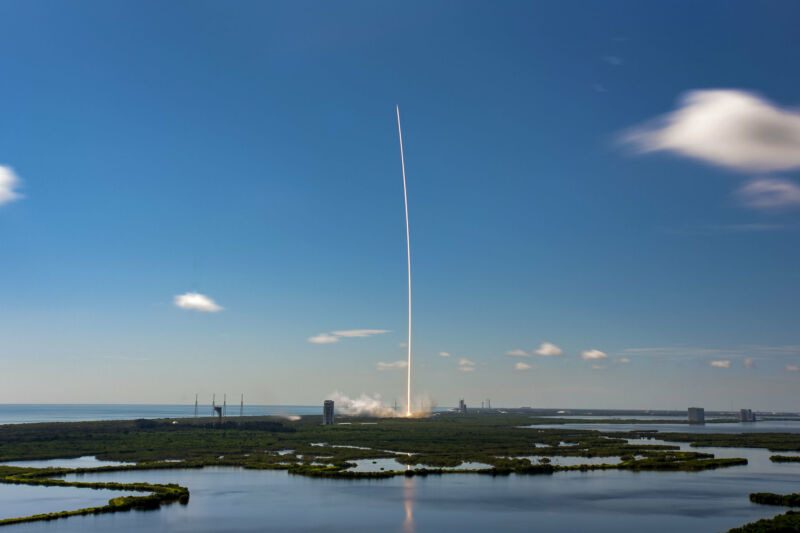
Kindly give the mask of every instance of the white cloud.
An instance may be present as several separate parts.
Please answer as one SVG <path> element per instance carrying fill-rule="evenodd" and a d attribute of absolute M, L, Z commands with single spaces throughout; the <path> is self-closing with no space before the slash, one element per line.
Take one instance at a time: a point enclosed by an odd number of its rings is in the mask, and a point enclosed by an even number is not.
<path fill-rule="evenodd" d="M 534 367 L 533 366 L 525 363 L 523 362 L 517 362 L 515 365 L 515 369 L 518 371 L 525 371 L 530 369 Z"/>
<path fill-rule="evenodd" d="M 607 63 L 613 66 L 618 66 L 623 65 L 624 61 L 621 57 L 609 55 L 605 56 L 601 59 Z"/>
<path fill-rule="evenodd" d="M 388 333 L 390 330 L 372 329 L 354 329 L 356 330 L 351 330 L 333 331 L 332 334 L 341 337 L 353 338 L 354 337 L 368 337 L 379 334 Z"/>
<path fill-rule="evenodd" d="M 218 312 L 224 309 L 217 304 L 209 297 L 199 293 L 193 292 L 188 292 L 174 297 L 174 304 L 179 307 L 186 310 L 191 310 L 203 312 Z"/>
<path fill-rule="evenodd" d="M 23 197 L 14 190 L 21 182 L 11 167 L 0 165 L 0 205 L 1 205 Z"/>
<path fill-rule="evenodd" d="M 547 342 L 543 342 L 540 346 L 535 352 L 537 354 L 543 356 L 559 356 L 563 355 L 563 350 L 559 347 L 551 343 Z"/>
<path fill-rule="evenodd" d="M 387 333 L 391 330 L 367 329 L 356 329 L 354 330 L 346 330 L 334 331 L 330 333 L 321 333 L 315 336 L 307 338 L 309 342 L 319 344 L 326 344 L 339 342 L 343 338 L 363 338 L 385 333 Z M 401 347 L 408 346 L 401 343 Z"/>
<path fill-rule="evenodd" d="M 800 366 L 794 365 L 788 365 L 785 367 L 787 371 L 795 372 L 800 371 Z"/>
<path fill-rule="evenodd" d="M 605 366 L 597 364 L 593 364 L 592 367 L 593 370 L 605 370 L 608 368 Z"/>
<path fill-rule="evenodd" d="M 451 354 L 447 352 L 440 352 L 438 355 L 442 357 L 451 357 Z"/>
<path fill-rule="evenodd" d="M 505 351 L 506 355 L 520 357 L 530 357 L 532 356 L 523 350 L 519 349 L 515 349 L 511 350 Z"/>
<path fill-rule="evenodd" d="M 717 360 L 709 362 L 710 366 L 717 368 L 730 368 L 731 363 L 730 360 Z"/>
<path fill-rule="evenodd" d="M 748 357 L 743 360 L 743 364 L 746 369 L 751 369 L 755 367 L 755 362 L 754 358 L 753 358 Z"/>
<path fill-rule="evenodd" d="M 800 187 L 792 181 L 781 178 L 760 178 L 748 182 L 734 193 L 743 205 L 757 209 L 775 209 L 800 206 Z"/>
<path fill-rule="evenodd" d="M 607 359 L 608 356 L 604 352 L 594 349 L 591 350 L 583 351 L 581 355 L 582 359 L 586 360 L 590 360 Z"/>
<path fill-rule="evenodd" d="M 377 370 L 382 371 L 397 369 L 406 368 L 407 366 L 407 361 L 400 360 L 393 362 L 388 363 L 386 362 L 378 362 L 376 365 Z"/>
<path fill-rule="evenodd" d="M 715 164 L 741 170 L 760 171 L 771 171 L 784 170 L 800 167 L 800 112 L 778 107 L 755 94 L 733 89 L 693 90 L 684 95 L 678 109 L 658 119 L 627 134 L 622 140 L 638 147 L 642 152 L 669 151 Z"/>
<path fill-rule="evenodd" d="M 621 358 L 617 361 L 622 364 L 627 364 L 631 362 L 632 361 L 628 358 Z"/>
<path fill-rule="evenodd" d="M 471 372 L 475 370 L 476 363 L 465 358 L 461 358 L 458 363 L 458 370 L 464 372 Z"/>
<path fill-rule="evenodd" d="M 340 341 L 340 338 L 326 333 L 320 333 L 320 334 L 307 338 L 308 342 L 316 344 L 323 344 L 336 343 Z"/>

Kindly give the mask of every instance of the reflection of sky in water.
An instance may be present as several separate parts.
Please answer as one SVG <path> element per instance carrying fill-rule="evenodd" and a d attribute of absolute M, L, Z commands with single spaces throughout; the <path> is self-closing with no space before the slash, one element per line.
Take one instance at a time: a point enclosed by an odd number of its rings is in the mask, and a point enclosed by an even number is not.
<path fill-rule="evenodd" d="M 782 512 L 786 509 L 749 503 L 748 493 L 760 491 L 796 493 L 800 464 L 764 465 L 774 471 L 765 472 L 759 459 L 750 465 L 702 472 L 638 472 L 616 471 L 567 472 L 550 475 L 495 476 L 466 474 L 371 480 L 316 479 L 289 475 L 285 472 L 221 468 L 168 471 L 131 471 L 80 476 L 81 481 L 144 481 L 183 484 L 191 489 L 191 499 L 187 506 L 171 505 L 150 513 L 118 513 L 114 516 L 80 517 L 57 522 L 58 533 L 127 533 L 168 530 L 180 533 L 209 533 L 219 531 L 262 532 L 265 524 L 278 531 L 300 532 L 309 530 L 342 533 L 384 531 L 420 533 L 450 531 L 473 533 L 491 531 L 530 532 L 535 524 L 536 532 L 587 531 L 606 533 L 639 530 L 644 522 L 652 533 L 702 533 L 721 531 Z M 53 524 L 26 524 L 24 533 L 50 533 Z M 742 449 L 728 449 L 729 456 L 743 456 Z"/>
<path fill-rule="evenodd" d="M 113 461 L 102 461 L 93 456 L 83 456 L 83 457 L 64 459 L 34 460 L 24 460 L 0 463 L 0 465 L 9 466 L 16 466 L 38 468 L 92 468 L 104 466 L 113 466 L 133 463 L 125 463 Z"/>
<path fill-rule="evenodd" d="M 0 519 L 11 518 L 36 514 L 57 512 L 68 510 L 107 505 L 109 499 L 134 494 L 144 494 L 131 491 L 99 490 L 71 487 L 52 487 L 5 484 L 0 484 Z M 10 530 L 16 529 L 20 532 L 25 526 L 18 525 Z"/>

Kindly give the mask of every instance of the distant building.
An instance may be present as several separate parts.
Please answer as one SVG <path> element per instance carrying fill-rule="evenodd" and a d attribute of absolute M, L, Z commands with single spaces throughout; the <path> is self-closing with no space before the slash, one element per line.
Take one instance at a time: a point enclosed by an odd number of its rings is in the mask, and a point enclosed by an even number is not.
<path fill-rule="evenodd" d="M 466 414 L 467 407 L 464 400 L 460 398 L 459 403 L 458 412 L 462 414 Z"/>
<path fill-rule="evenodd" d="M 704 408 L 700 407 L 688 407 L 688 422 L 691 424 L 704 424 Z"/>
<path fill-rule="evenodd" d="M 751 409 L 741 409 L 739 414 L 739 418 L 740 422 L 755 422 L 756 420 L 755 415 L 753 414 Z"/>
<path fill-rule="evenodd" d="M 330 400 L 325 400 L 323 407 L 323 425 L 334 425 L 334 401 Z"/>

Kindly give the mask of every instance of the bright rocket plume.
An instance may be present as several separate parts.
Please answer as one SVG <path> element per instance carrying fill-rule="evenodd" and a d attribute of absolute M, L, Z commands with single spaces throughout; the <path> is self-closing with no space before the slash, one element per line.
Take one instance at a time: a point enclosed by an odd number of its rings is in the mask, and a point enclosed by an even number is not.
<path fill-rule="evenodd" d="M 411 369 L 412 337 L 411 333 L 412 325 L 412 309 L 411 274 L 410 243 L 410 237 L 408 209 L 406 178 L 404 163 L 404 155 L 399 108 L 399 104 L 396 108 L 401 157 L 401 165 L 403 182 L 405 214 L 407 245 L 408 294 L 408 337 L 407 346 L 408 350 L 407 371 L 407 391 L 406 416 L 411 416 Z"/>

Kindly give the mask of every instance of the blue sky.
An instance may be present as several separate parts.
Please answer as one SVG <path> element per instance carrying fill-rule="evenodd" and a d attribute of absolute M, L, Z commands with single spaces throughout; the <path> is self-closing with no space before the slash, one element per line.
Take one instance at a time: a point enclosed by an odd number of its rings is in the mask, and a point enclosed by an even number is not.
<path fill-rule="evenodd" d="M 379 394 L 388 402 L 405 397 L 404 369 L 379 367 L 405 358 L 405 234 L 395 106 L 400 105 L 406 151 L 414 276 L 414 389 L 445 406 L 491 398 L 495 406 L 679 408 L 693 402 L 712 408 L 795 409 L 800 399 L 800 337 L 798 331 L 800 192 L 798 127 L 800 39 L 795 26 L 800 10 L 793 2 L 408 2 L 50 2 L 10 0 L 0 3 L 0 73 L 0 402 L 182 402 L 225 392 L 255 403 L 316 404 L 336 390 L 348 395 Z M 176 306 L 174 297 L 195 292 L 211 298 L 222 310 L 206 312 Z M 308 342 L 319 334 L 355 330 L 388 330 L 326 343 Z M 561 355 L 534 354 L 545 341 L 559 347 Z"/>

